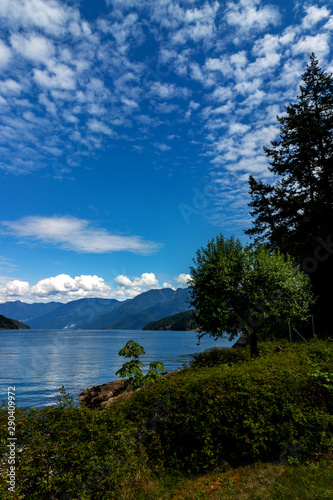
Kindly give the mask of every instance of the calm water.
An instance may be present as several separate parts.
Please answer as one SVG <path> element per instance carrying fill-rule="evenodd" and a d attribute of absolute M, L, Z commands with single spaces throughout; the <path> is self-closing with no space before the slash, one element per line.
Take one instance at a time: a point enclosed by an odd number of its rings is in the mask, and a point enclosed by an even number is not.
<path fill-rule="evenodd" d="M 59 393 L 58 389 L 62 386 L 76 399 L 83 388 L 105 383 L 117 379 L 115 373 L 126 360 L 117 354 L 128 340 L 132 339 L 144 347 L 146 354 L 141 359 L 147 367 L 151 361 L 162 361 L 167 371 L 174 370 L 181 367 L 184 362 L 188 362 L 193 354 L 211 347 L 231 347 L 232 343 L 220 339 L 216 341 L 209 337 L 201 339 L 199 347 L 197 343 L 197 334 L 193 332 L 180 332 L 117 330 L 112 331 L 102 330 L 0 330 L 0 401 L 7 400 L 7 387 L 16 386 L 16 406 L 38 407 L 55 404 L 55 398 Z"/>

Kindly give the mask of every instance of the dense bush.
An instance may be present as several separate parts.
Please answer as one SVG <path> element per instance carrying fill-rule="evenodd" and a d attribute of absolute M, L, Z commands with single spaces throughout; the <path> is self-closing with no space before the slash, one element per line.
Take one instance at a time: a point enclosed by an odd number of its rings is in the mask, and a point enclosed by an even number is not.
<path fill-rule="evenodd" d="M 222 364 L 226 364 L 231 365 L 237 363 L 241 363 L 249 360 L 250 356 L 250 351 L 246 348 L 218 348 L 214 347 L 198 353 L 194 354 L 190 364 L 191 368 L 204 367 L 210 367 Z"/>
<path fill-rule="evenodd" d="M 262 350 L 264 354 L 257 359 L 232 366 L 225 364 L 210 368 L 188 369 L 166 381 L 159 382 L 154 388 L 145 388 L 121 405 L 126 417 L 141 428 L 141 438 L 150 457 L 156 457 L 157 450 L 162 450 L 161 455 L 167 467 L 175 468 L 179 467 L 194 472 L 220 466 L 225 462 L 233 464 L 246 463 L 258 460 L 293 460 L 305 457 L 317 457 L 333 448 L 332 432 L 333 428 L 333 378 L 332 343 L 314 341 L 309 344 L 268 343 Z"/>
<path fill-rule="evenodd" d="M 7 476 L 2 477 L 0 481 L 0 498 L 7 499 L 45 500 L 50 499 L 64 500 L 107 499 L 125 499 L 136 498 L 131 492 L 135 482 L 136 489 L 140 481 L 147 482 L 147 468 L 145 464 L 145 457 L 134 434 L 130 429 L 127 422 L 119 415 L 115 416 L 114 412 L 105 410 L 97 412 L 86 408 L 74 407 L 65 395 L 58 407 L 47 407 L 39 410 L 29 409 L 16 409 L 16 438 L 16 496 L 8 491 Z M 1 445 L 0 454 L 3 462 L 7 448 L 7 412 L 1 409 Z"/>

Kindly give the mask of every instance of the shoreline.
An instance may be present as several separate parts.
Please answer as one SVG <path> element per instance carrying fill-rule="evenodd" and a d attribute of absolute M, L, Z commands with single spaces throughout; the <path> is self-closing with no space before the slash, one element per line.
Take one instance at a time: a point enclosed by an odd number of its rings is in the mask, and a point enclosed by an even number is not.
<path fill-rule="evenodd" d="M 117 401 L 126 399 L 139 390 L 134 388 L 132 383 L 125 387 L 125 384 L 128 378 L 124 378 L 88 388 L 83 389 L 78 398 L 76 398 L 79 402 L 83 402 L 88 408 L 105 408 L 117 402 Z M 160 373 L 163 377 L 168 378 L 181 371 L 180 369 L 172 371 Z"/>
<path fill-rule="evenodd" d="M 129 398 L 138 389 L 134 389 L 133 384 L 129 384 L 126 388 L 125 384 L 128 378 L 124 378 L 90 387 L 83 389 L 76 400 L 82 402 L 90 408 L 105 408 L 118 401 Z M 242 334 L 235 343 L 228 348 L 243 348 L 247 346 L 248 342 L 248 337 Z M 178 369 L 167 372 L 162 372 L 161 375 L 168 378 L 182 370 Z"/>

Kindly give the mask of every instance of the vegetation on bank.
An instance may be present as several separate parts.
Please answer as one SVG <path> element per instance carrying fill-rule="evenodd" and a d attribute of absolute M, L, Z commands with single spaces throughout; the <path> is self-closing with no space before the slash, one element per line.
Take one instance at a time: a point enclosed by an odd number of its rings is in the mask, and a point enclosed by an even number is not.
<path fill-rule="evenodd" d="M 186 331 L 195 331 L 198 327 L 196 320 L 195 322 L 194 310 L 189 311 L 181 312 L 171 316 L 166 317 L 157 321 L 154 321 L 147 324 L 141 329 L 145 330 L 155 330 Z"/>
<path fill-rule="evenodd" d="M 7 330 L 26 329 L 30 329 L 30 327 L 19 321 L 8 318 L 2 315 L 0 315 L 0 330 Z"/>
<path fill-rule="evenodd" d="M 237 481 L 231 482 L 233 467 L 236 478 L 240 471 L 270 470 L 268 465 L 259 466 L 258 462 L 275 463 L 286 471 L 276 476 L 277 485 L 285 475 L 287 483 L 292 475 L 290 463 L 315 474 L 315 461 L 328 459 L 333 452 L 333 341 L 313 340 L 308 344 L 279 341 L 263 343 L 260 347 L 260 356 L 251 361 L 248 349 L 221 349 L 218 357 L 215 350 L 196 356 L 191 365 L 170 378 L 157 380 L 155 385 L 143 387 L 128 399 L 103 410 L 93 410 L 83 407 L 75 407 L 70 396 L 63 392 L 56 407 L 16 410 L 16 497 L 9 492 L 6 474 L 1 477 L 0 496 L 5 499 L 127 499 L 172 498 L 171 491 L 179 498 L 201 498 L 190 493 L 190 485 L 199 480 L 198 475 L 205 481 L 230 490 L 245 486 Z M 4 473 L 7 448 L 7 411 L 3 406 L 0 413 L 2 469 Z M 180 496 L 189 488 L 189 496 Z M 314 465 L 306 465 L 310 459 Z"/>

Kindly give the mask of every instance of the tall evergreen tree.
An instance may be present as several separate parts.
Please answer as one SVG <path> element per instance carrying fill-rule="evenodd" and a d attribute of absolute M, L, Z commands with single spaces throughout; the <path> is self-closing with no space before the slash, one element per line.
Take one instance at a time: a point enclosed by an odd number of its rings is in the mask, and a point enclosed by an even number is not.
<path fill-rule="evenodd" d="M 318 242 L 326 242 L 333 232 L 333 76 L 322 71 L 314 54 L 312 54 L 306 72 L 302 75 L 304 84 L 300 88 L 300 92 L 297 103 L 286 107 L 286 115 L 277 118 L 280 124 L 280 138 L 272 143 L 272 148 L 264 148 L 266 155 L 270 160 L 270 171 L 280 178 L 273 186 L 249 177 L 252 210 L 251 215 L 255 217 L 254 224 L 246 233 L 259 239 L 264 240 L 273 248 L 279 248 L 295 257 L 310 274 L 316 294 L 320 296 L 319 307 L 326 311 L 332 306 L 333 298 L 331 282 L 333 277 L 333 258 L 324 246 L 319 253 Z M 312 260 L 314 251 L 319 258 L 317 264 Z"/>

